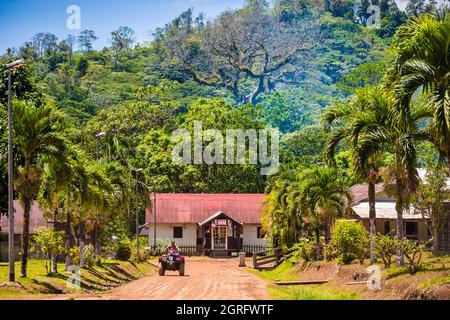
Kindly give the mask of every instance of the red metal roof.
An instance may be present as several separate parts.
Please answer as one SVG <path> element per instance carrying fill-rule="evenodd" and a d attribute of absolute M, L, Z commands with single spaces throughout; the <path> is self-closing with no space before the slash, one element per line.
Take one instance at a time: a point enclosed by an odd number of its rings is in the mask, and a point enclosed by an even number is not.
<path fill-rule="evenodd" d="M 365 200 L 368 198 L 368 184 L 359 184 L 351 187 L 350 190 L 351 193 L 353 198 L 353 205 L 356 205 Z M 379 193 L 383 191 L 383 184 L 376 184 L 375 187 L 375 194 Z"/>
<path fill-rule="evenodd" d="M 155 194 L 156 202 L 156 223 L 199 223 L 218 212 L 219 211 L 223 212 L 231 218 L 241 223 L 248 224 L 259 224 L 265 194 L 159 194 Z M 151 205 L 146 209 L 146 222 L 153 223 L 153 215 Z M 150 205 L 153 201 L 153 194 L 149 195 Z"/>
<path fill-rule="evenodd" d="M 45 226 L 50 227 L 44 218 L 43 212 L 38 206 L 36 200 L 31 207 L 30 218 L 30 234 L 34 234 L 34 232 L 38 227 Z M 22 234 L 23 224 L 23 209 L 19 201 L 14 201 L 15 214 L 14 215 L 14 234 Z M 1 216 L 0 221 L 1 219 L 1 233 L 8 233 L 8 216 Z"/>

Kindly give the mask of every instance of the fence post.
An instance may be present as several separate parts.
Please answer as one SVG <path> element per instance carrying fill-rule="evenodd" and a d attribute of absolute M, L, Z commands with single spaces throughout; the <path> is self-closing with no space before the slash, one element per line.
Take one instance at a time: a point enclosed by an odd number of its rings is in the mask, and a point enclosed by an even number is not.
<path fill-rule="evenodd" d="M 257 267 L 256 263 L 257 259 L 257 256 L 254 252 L 253 254 L 253 268 L 256 268 Z"/>

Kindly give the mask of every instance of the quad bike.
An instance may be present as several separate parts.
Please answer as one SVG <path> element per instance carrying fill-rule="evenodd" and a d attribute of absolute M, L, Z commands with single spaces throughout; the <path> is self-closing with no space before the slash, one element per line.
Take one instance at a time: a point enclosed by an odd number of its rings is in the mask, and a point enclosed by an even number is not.
<path fill-rule="evenodd" d="M 159 270 L 159 274 L 160 276 L 164 276 L 166 270 L 173 271 L 178 271 L 180 276 L 184 276 L 185 272 L 185 259 L 181 254 L 181 253 L 175 250 L 169 250 L 168 253 L 164 254 L 159 257 L 159 261 L 160 265 Z"/>

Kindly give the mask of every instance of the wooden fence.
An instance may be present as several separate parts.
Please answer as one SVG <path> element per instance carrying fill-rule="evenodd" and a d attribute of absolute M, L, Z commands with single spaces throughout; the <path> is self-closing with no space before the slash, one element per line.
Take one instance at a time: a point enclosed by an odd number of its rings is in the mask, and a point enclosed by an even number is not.
<path fill-rule="evenodd" d="M 281 247 L 277 247 L 279 248 L 275 248 L 264 251 L 254 253 L 253 256 L 253 268 L 261 270 L 270 270 L 275 268 L 280 264 L 283 259 L 283 255 Z"/>
<path fill-rule="evenodd" d="M 264 245 L 245 245 L 242 247 L 242 251 L 246 253 L 247 256 L 251 256 L 256 253 L 266 251 L 269 249 L 268 246 Z"/>
<path fill-rule="evenodd" d="M 192 256 L 201 255 L 203 251 L 203 250 L 202 246 L 190 245 L 179 245 L 178 247 L 183 255 L 188 256 Z M 158 245 L 156 246 L 157 247 L 153 246 L 146 247 L 147 250 L 149 250 L 151 255 L 156 256 L 160 255 L 164 253 L 167 246 L 163 245 Z"/>
<path fill-rule="evenodd" d="M 178 247 L 183 255 L 188 256 L 201 256 L 204 252 L 202 245 L 179 245 Z M 268 250 L 268 246 L 264 245 L 244 245 L 241 250 L 246 253 L 247 256 L 251 257 L 253 254 Z M 155 247 L 153 245 L 145 248 L 150 251 L 151 256 L 156 256 L 165 253 L 166 246 L 162 245 L 158 245 Z"/>

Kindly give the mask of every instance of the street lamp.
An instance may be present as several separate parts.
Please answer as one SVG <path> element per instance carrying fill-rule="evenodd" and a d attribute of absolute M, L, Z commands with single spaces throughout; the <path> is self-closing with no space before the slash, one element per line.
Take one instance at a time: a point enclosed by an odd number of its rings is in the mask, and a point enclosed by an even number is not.
<path fill-rule="evenodd" d="M 139 225 L 138 206 L 138 173 L 143 171 L 145 169 L 141 168 L 136 168 L 138 169 L 133 169 L 131 170 L 135 172 L 135 195 L 136 199 L 135 208 L 136 230 L 136 247 L 137 251 L 136 253 L 137 261 L 138 263 L 140 259 L 139 254 Z"/>
<path fill-rule="evenodd" d="M 13 183 L 13 148 L 12 143 L 13 137 L 12 124 L 13 126 L 12 111 L 12 69 L 22 66 L 26 63 L 21 59 L 8 64 L 7 63 L 8 73 L 8 225 L 9 229 L 8 240 L 8 248 L 9 270 L 9 282 L 15 282 L 15 277 L 14 262 L 15 258 L 14 253 L 14 219 L 13 192 L 14 188 Z"/>

